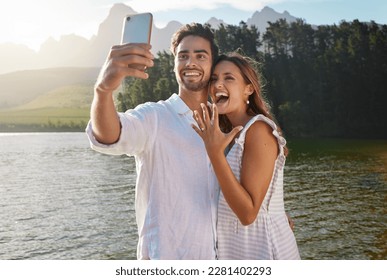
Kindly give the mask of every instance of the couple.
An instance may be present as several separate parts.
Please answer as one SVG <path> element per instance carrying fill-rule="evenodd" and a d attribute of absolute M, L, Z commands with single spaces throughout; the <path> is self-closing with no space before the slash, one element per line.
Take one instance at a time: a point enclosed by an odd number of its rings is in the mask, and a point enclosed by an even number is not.
<path fill-rule="evenodd" d="M 138 68 L 138 64 L 152 68 L 154 58 L 150 51 L 150 46 L 145 44 L 129 44 L 113 46 L 96 82 L 91 110 L 91 120 L 86 130 L 93 149 L 103 153 L 119 155 L 124 154 L 135 156 L 137 174 L 135 206 L 139 237 L 137 259 L 298 259 L 299 255 L 295 239 L 284 211 L 282 185 L 286 151 L 285 141 L 281 136 L 260 94 L 260 82 L 256 73 L 247 60 L 237 55 L 218 57 L 218 48 L 214 41 L 214 35 L 210 29 L 199 24 L 193 23 L 182 26 L 173 36 L 170 48 L 175 57 L 174 69 L 179 86 L 179 94 L 173 94 L 168 100 L 155 103 L 145 103 L 123 113 L 116 112 L 112 94 L 126 76 L 146 79 L 149 75 Z M 208 91 L 214 105 L 207 107 Z"/>

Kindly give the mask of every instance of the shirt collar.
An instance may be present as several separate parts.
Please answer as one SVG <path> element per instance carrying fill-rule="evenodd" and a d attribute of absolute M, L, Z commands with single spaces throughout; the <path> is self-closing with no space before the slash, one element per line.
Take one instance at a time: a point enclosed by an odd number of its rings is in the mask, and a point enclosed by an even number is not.
<path fill-rule="evenodd" d="M 175 93 L 169 98 L 169 99 L 173 109 L 174 109 L 176 113 L 183 115 L 188 113 L 192 113 L 192 111 L 181 98 L 180 96 Z"/>

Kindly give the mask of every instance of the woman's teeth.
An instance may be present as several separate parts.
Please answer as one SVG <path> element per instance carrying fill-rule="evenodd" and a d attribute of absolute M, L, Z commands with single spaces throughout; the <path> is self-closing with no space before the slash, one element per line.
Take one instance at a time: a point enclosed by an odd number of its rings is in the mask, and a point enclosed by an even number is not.
<path fill-rule="evenodd" d="M 227 94 L 223 92 L 219 92 L 215 94 L 216 98 L 216 103 L 224 102 L 229 98 L 228 94 Z"/>

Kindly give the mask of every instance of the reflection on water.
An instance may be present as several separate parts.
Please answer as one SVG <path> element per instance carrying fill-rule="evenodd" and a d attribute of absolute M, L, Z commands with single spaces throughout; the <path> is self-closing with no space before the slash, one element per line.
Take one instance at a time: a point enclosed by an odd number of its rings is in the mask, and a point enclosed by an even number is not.
<path fill-rule="evenodd" d="M 136 254 L 137 233 L 134 211 L 135 168 L 133 159 L 123 156 L 116 157 L 99 154 L 90 149 L 84 133 L 48 133 L 44 134 L 0 134 L 0 259 L 134 259 Z M 303 259 L 387 259 L 386 232 L 387 141 L 289 141 L 290 154 L 285 171 L 285 196 L 287 210 L 296 222 L 295 233 Z"/>
<path fill-rule="evenodd" d="M 296 221 L 297 227 L 295 233 L 300 248 L 301 256 L 305 259 L 386 259 L 387 255 L 386 200 L 387 188 L 387 164 L 386 159 L 387 141 L 360 141 L 336 140 L 310 141 L 293 141 L 294 152 L 289 157 L 286 169 L 286 184 L 285 197 L 287 207 Z M 292 149 L 292 141 L 289 145 Z"/>

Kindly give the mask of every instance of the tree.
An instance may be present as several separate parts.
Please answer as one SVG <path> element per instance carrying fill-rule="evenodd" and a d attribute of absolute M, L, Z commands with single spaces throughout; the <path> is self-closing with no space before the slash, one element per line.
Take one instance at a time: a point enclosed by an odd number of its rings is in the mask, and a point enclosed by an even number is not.
<path fill-rule="evenodd" d="M 374 22 L 364 23 L 358 21 L 348 22 L 343 21 L 338 25 L 323 25 L 315 28 L 301 20 L 289 24 L 283 18 L 270 24 L 262 38 L 254 26 L 250 27 L 243 21 L 238 26 L 222 25 L 213 33 L 222 53 L 241 49 L 243 54 L 260 61 L 264 60 L 262 70 L 266 83 L 265 94 L 284 132 L 289 136 L 372 137 L 383 138 L 387 137 L 387 114 L 384 108 L 387 101 L 387 25 L 379 25 Z M 118 108 L 124 111 L 141 103 L 166 99 L 178 89 L 174 71 L 174 58 L 172 54 L 164 51 L 158 54 L 154 67 L 148 69 L 149 79 L 143 80 L 129 78 L 118 98 Z"/>
<path fill-rule="evenodd" d="M 220 53 L 225 53 L 240 50 L 242 50 L 244 54 L 253 58 L 257 57 L 259 47 L 261 46 L 260 36 L 259 32 L 255 26 L 250 27 L 249 28 L 245 22 L 241 21 L 239 26 L 230 25 L 224 26 L 222 23 L 218 29 L 214 31 L 216 41 L 219 46 Z"/>

